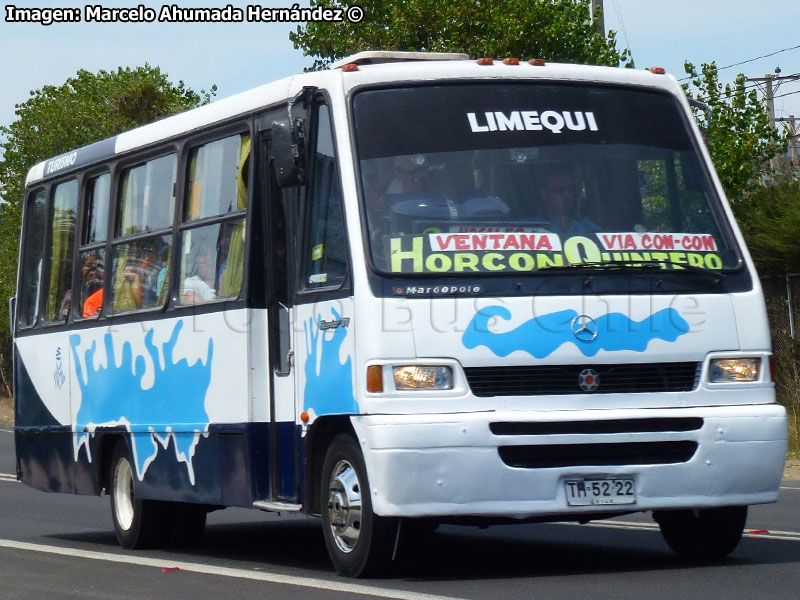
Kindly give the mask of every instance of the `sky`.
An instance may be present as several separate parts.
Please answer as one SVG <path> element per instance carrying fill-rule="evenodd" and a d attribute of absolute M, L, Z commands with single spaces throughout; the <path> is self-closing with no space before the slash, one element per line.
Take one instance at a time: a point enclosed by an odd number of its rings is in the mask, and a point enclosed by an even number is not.
<path fill-rule="evenodd" d="M 174 81 L 182 80 L 194 90 L 207 89 L 213 84 L 218 86 L 217 100 L 300 71 L 313 61 L 293 48 L 287 33 L 297 27 L 297 23 L 62 23 L 45 26 L 33 23 L 7 22 L 7 1 L 0 16 L 0 124 L 9 125 L 15 118 L 15 105 L 29 99 L 29 91 L 47 85 L 59 85 L 82 68 L 90 71 L 148 64 L 160 67 Z M 720 68 L 778 51 L 775 55 L 721 71 L 722 76 L 732 79 L 738 72 L 761 77 L 780 66 L 783 76 L 800 72 L 800 0 L 604 0 L 607 28 L 618 32 L 618 48 L 630 47 L 637 67 L 662 66 L 679 78 L 684 77 L 683 64 L 686 59 L 696 64 L 715 61 Z M 103 8 L 146 6 L 160 11 L 162 5 L 175 3 L 183 7 L 242 7 L 255 2 L 211 1 L 104 0 Z M 800 115 L 800 92 L 800 79 L 785 82 L 776 93 L 776 116 Z M 57 2 L 20 0 L 10 3 L 19 8 L 73 7 L 83 10 L 84 4 L 70 0 Z M 260 6 L 290 8 L 295 1 L 261 0 Z M 308 6 L 307 0 L 300 0 L 299 5 Z"/>

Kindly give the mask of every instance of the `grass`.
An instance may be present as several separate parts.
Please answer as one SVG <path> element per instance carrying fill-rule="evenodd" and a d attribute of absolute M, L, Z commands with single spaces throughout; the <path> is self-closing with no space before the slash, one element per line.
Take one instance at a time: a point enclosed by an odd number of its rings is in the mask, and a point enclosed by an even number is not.
<path fill-rule="evenodd" d="M 800 460 L 800 427 L 798 423 L 797 415 L 792 415 L 790 410 L 789 419 L 790 423 L 789 428 L 788 444 L 787 459 Z"/>

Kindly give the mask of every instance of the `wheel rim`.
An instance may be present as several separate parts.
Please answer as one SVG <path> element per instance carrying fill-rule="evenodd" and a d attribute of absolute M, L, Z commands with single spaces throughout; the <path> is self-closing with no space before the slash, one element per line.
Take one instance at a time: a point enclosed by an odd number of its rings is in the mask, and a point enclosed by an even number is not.
<path fill-rule="evenodd" d="M 130 464 L 127 460 L 123 459 L 118 462 L 115 470 L 114 485 L 113 491 L 114 497 L 115 516 L 118 524 L 124 530 L 129 530 L 132 525 L 134 517 L 134 502 L 133 477 Z"/>
<path fill-rule="evenodd" d="M 355 469 L 349 461 L 341 460 L 336 465 L 332 472 L 329 484 L 327 508 L 331 534 L 338 548 L 345 553 L 351 552 L 357 544 L 361 530 L 362 506 L 360 483 Z"/>

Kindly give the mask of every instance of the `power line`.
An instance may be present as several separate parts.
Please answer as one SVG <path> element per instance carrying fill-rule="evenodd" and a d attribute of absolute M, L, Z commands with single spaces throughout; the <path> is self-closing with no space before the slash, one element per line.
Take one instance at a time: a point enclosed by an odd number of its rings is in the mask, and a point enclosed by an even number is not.
<path fill-rule="evenodd" d="M 718 67 L 717 70 L 719 71 L 741 65 L 756 61 L 761 59 L 773 56 L 781 53 L 793 50 L 800 49 L 800 45 L 796 46 L 782 49 L 777 51 L 753 58 L 721 67 Z M 691 79 L 691 75 L 678 80 L 681 81 L 688 79 Z"/>
<path fill-rule="evenodd" d="M 783 97 L 792 95 L 800 93 L 800 90 L 795 90 L 797 91 L 788 92 L 780 95 L 774 96 L 774 99 L 782 98 Z"/>
<path fill-rule="evenodd" d="M 631 48 L 624 22 L 622 16 L 621 9 L 618 4 L 617 0 L 611 0 L 618 19 L 622 29 L 623 34 L 628 50 L 632 49 Z"/>

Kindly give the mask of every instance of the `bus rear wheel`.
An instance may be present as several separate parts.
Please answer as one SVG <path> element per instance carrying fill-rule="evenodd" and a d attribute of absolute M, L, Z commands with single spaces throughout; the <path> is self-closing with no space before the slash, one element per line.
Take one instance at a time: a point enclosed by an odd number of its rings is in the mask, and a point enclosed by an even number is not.
<path fill-rule="evenodd" d="M 167 528 L 167 511 L 165 503 L 151 500 L 141 500 L 136 497 L 134 489 L 133 470 L 126 445 L 121 440 L 116 446 L 113 453 L 108 481 L 111 498 L 112 515 L 117 539 L 122 547 L 128 549 L 155 548 L 163 545 Z"/>
<path fill-rule="evenodd" d="M 398 520 L 375 515 L 372 509 L 369 485 L 362 453 L 356 441 L 350 435 L 340 434 L 331 443 L 326 454 L 322 470 L 321 501 L 324 537 L 328 553 L 334 566 L 339 574 L 352 577 L 362 577 L 378 575 L 385 571 L 391 561 Z"/>
<path fill-rule="evenodd" d="M 697 509 L 654 511 L 653 516 L 658 523 L 663 536 L 670 548 L 678 555 L 689 558 L 708 559 L 725 557 L 735 549 L 741 539 L 747 515 L 747 506 L 735 506 L 706 509 Z"/>

